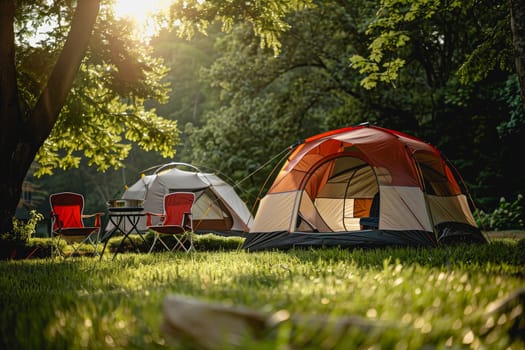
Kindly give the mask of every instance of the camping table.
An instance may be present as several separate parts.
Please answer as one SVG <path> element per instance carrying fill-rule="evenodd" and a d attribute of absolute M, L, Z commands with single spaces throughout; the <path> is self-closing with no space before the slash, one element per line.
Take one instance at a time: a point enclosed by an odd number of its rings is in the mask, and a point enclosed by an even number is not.
<path fill-rule="evenodd" d="M 146 216 L 142 208 L 133 208 L 129 207 L 125 208 L 108 208 L 109 213 L 108 217 L 109 217 L 107 228 L 110 223 L 114 226 L 109 231 L 105 233 L 102 239 L 104 242 L 104 246 L 99 259 L 101 260 L 107 245 L 109 239 L 117 234 L 121 234 L 123 237 L 119 245 L 114 254 L 113 259 L 121 249 L 125 240 L 128 239 L 134 248 L 138 249 L 130 236 L 132 234 L 138 234 L 143 242 L 147 244 L 143 233 L 139 230 L 137 226 L 141 217 Z"/>

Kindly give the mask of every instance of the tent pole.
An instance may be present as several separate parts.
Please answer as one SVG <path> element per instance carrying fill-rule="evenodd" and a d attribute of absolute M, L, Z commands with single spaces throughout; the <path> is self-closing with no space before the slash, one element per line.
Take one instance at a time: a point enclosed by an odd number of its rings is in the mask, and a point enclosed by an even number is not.
<path fill-rule="evenodd" d="M 423 190 L 423 194 L 425 205 L 426 210 L 430 220 L 432 226 L 432 230 L 435 238 L 436 244 L 439 244 L 438 239 L 438 233 L 434 223 L 433 217 L 430 208 L 427 198 L 427 191 L 422 171 L 420 166 L 417 160 L 414 156 L 413 152 L 409 151 L 409 153 L 413 161 L 416 166 L 417 172 L 422 190 Z"/>

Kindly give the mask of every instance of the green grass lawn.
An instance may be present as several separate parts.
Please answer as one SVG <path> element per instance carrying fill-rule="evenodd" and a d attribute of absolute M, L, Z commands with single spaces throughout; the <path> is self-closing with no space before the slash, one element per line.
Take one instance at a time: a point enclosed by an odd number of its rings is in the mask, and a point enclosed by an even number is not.
<path fill-rule="evenodd" d="M 228 305 L 243 306 L 269 313 L 284 309 L 295 315 L 328 315 L 333 318 L 356 316 L 382 326 L 372 333 L 353 330 L 336 334 L 331 327 L 311 330 L 305 325 L 293 328 L 286 322 L 262 339 L 239 345 L 239 349 L 395 349 L 449 348 L 524 349 L 524 343 L 507 337 L 512 316 L 488 317 L 486 311 L 490 303 L 507 295 L 525 285 L 525 240 L 520 237 L 495 237 L 488 245 L 447 247 L 432 249 L 399 248 L 369 250 L 313 249 L 249 253 L 234 249 L 238 244 L 236 239 L 225 242 L 205 236 L 194 253 L 119 254 L 113 261 L 110 254 L 101 259 L 86 256 L 64 259 L 41 258 L 0 262 L 0 349 L 194 349 L 190 342 L 175 344 L 167 340 L 161 330 L 163 301 L 168 295 L 177 294 Z"/>

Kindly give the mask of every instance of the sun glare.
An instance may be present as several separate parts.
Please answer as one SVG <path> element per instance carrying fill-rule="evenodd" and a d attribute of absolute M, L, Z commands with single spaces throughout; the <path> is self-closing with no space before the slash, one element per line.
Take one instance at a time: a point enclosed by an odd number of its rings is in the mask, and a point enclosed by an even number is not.
<path fill-rule="evenodd" d="M 146 37 L 150 37 L 155 33 L 156 29 L 154 21 L 154 15 L 169 8 L 170 0 L 115 0 L 113 9 L 117 18 L 128 18 L 134 21 L 139 32 Z"/>

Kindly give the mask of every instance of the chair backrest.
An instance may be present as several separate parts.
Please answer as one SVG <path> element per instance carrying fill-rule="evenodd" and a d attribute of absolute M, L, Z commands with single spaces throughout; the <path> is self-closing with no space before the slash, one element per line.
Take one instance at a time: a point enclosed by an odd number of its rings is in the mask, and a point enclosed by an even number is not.
<path fill-rule="evenodd" d="M 74 227 L 79 228 L 84 227 L 82 216 L 84 205 L 84 198 L 81 194 L 70 192 L 63 192 L 59 193 L 51 194 L 49 198 L 51 209 L 54 216 L 53 225 L 53 230 L 56 230 L 60 228 L 69 228 Z"/>
<path fill-rule="evenodd" d="M 163 225 L 176 225 L 181 226 L 185 223 L 183 222 L 185 213 L 191 213 L 192 207 L 194 203 L 195 199 L 195 194 L 191 192 L 176 192 L 165 195 L 164 200 L 164 213 L 165 217 Z"/>

